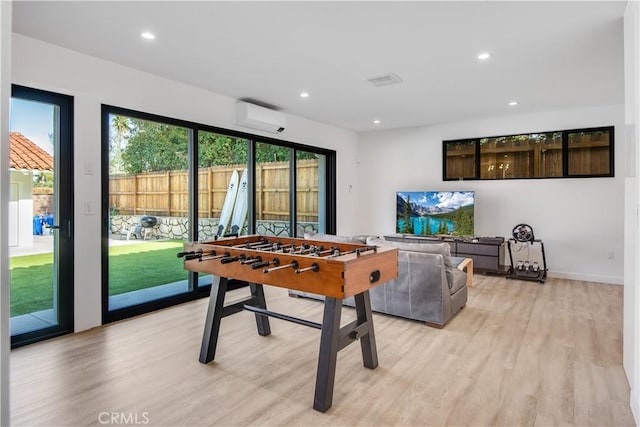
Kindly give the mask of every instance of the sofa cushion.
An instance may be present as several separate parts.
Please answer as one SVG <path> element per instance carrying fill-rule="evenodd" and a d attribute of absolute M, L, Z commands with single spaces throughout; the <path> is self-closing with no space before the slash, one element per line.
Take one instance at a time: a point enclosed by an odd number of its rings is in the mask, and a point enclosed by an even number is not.
<path fill-rule="evenodd" d="M 412 243 L 396 241 L 391 241 L 379 238 L 370 238 L 367 239 L 367 245 L 394 247 L 400 251 L 415 252 L 438 254 L 442 255 L 447 282 L 448 286 L 451 291 L 454 287 L 454 272 L 455 268 L 453 267 L 450 246 L 446 243 Z"/>
<path fill-rule="evenodd" d="M 345 243 L 366 244 L 366 236 L 355 236 L 351 237 L 343 236 L 339 236 L 321 233 L 309 232 L 304 232 L 304 239 L 314 240 L 319 241 L 324 241 L 340 243 Z"/>
<path fill-rule="evenodd" d="M 417 252 L 439 254 L 443 256 L 444 264 L 447 269 L 453 268 L 451 257 L 450 246 L 446 243 L 411 243 L 394 241 L 390 241 L 375 237 L 369 237 L 366 242 L 368 245 L 377 246 L 394 247 L 401 251 Z"/>

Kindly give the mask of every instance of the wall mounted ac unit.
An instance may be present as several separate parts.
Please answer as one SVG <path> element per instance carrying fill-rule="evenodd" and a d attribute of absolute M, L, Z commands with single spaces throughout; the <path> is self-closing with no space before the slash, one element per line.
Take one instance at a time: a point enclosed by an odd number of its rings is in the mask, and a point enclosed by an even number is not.
<path fill-rule="evenodd" d="M 250 128 L 257 129 L 273 133 L 282 133 L 286 127 L 286 115 L 277 111 L 265 108 L 248 102 L 238 101 L 236 104 L 236 120 L 238 125 Z"/>

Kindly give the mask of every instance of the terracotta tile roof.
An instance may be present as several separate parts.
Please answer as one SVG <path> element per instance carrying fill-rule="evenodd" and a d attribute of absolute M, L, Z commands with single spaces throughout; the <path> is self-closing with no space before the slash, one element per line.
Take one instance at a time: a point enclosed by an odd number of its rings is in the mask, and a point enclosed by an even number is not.
<path fill-rule="evenodd" d="M 28 170 L 53 171 L 53 157 L 19 132 L 10 132 L 10 168 L 18 170 Z"/>

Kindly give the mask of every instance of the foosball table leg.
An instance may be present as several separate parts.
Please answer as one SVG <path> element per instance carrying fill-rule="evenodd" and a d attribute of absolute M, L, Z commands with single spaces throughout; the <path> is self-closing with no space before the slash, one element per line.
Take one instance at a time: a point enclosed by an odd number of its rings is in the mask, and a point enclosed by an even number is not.
<path fill-rule="evenodd" d="M 373 369 L 378 366 L 377 350 L 373 325 L 371 306 L 369 291 L 364 292 L 354 296 L 358 325 L 367 324 L 367 330 L 360 339 L 361 348 L 363 360 L 363 365 L 368 368 Z"/>
<path fill-rule="evenodd" d="M 253 305 L 266 310 L 267 309 L 265 297 L 263 287 L 264 286 L 260 284 L 250 283 L 250 290 L 253 301 L 254 301 Z M 256 324 L 257 326 L 258 334 L 262 336 L 267 336 L 271 334 L 270 324 L 269 321 L 268 316 L 259 313 L 255 313 Z"/>
<path fill-rule="evenodd" d="M 339 350 L 339 344 L 340 326 L 342 306 L 342 299 L 325 297 L 324 308 L 323 323 L 322 323 L 315 392 L 313 408 L 321 412 L 325 412 L 332 406 L 333 392 L 337 358 L 337 354 Z"/>
<path fill-rule="evenodd" d="M 212 284 L 204 330 L 199 360 L 202 363 L 207 363 L 213 360 L 215 356 L 216 349 L 221 321 L 223 316 L 224 302 L 228 281 L 227 277 L 219 277 L 214 275 Z"/>

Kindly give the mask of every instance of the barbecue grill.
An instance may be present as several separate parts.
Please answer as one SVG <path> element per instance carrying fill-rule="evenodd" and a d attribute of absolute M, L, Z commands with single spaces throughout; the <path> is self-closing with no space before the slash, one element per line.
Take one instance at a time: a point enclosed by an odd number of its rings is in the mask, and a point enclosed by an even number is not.
<path fill-rule="evenodd" d="M 137 239 L 139 238 L 143 240 L 147 237 L 150 237 L 153 229 L 157 224 L 157 218 L 152 216 L 142 216 L 131 234 L 131 236 Z"/>

